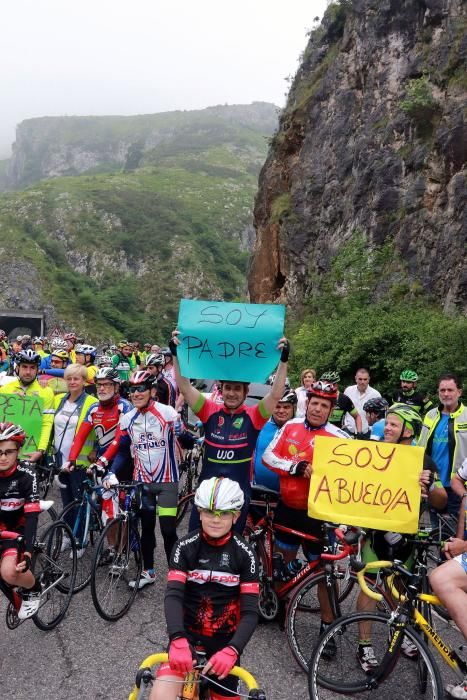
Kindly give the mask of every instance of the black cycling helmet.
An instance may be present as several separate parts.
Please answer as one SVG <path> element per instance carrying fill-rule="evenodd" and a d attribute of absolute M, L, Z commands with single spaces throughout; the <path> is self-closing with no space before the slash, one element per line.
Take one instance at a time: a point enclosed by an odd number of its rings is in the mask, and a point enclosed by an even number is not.
<path fill-rule="evenodd" d="M 363 409 L 365 412 L 377 414 L 378 417 L 383 418 L 385 417 L 389 404 L 383 397 L 379 397 L 377 398 L 373 398 L 365 402 Z"/>

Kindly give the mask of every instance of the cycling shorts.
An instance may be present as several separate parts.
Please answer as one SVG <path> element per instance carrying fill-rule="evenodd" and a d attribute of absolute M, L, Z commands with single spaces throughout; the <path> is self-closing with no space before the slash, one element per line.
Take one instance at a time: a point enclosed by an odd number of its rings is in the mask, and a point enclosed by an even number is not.
<path fill-rule="evenodd" d="M 454 561 L 457 561 L 462 567 L 465 573 L 467 574 L 467 553 L 464 553 L 454 558 Z"/>
<path fill-rule="evenodd" d="M 322 522 L 309 517 L 306 511 L 292 508 L 279 501 L 274 514 L 274 523 L 289 528 L 300 531 L 308 535 L 312 535 L 322 540 Z M 275 540 L 278 546 L 285 545 L 286 548 L 298 547 L 300 544 L 305 547 L 307 551 L 313 554 L 320 554 L 322 551 L 322 543 L 305 540 L 297 535 L 277 530 L 275 533 Z"/>
<path fill-rule="evenodd" d="M 218 696 L 228 698 L 238 695 L 238 688 L 239 680 L 234 676 L 230 675 L 221 680 L 215 675 L 210 674 L 209 677 L 214 683 L 208 682 L 208 687 L 212 687 L 212 690 L 216 692 Z M 188 632 L 187 636 L 189 643 L 197 649 L 205 652 L 208 659 L 223 648 L 228 645 L 224 637 L 221 641 L 214 638 L 208 640 L 204 639 L 202 645 L 194 643 Z M 159 667 L 156 678 L 163 678 L 169 676 L 176 677 L 183 681 L 185 677 L 183 673 L 171 670 L 168 662 Z M 214 684 L 218 683 L 226 689 L 225 691 Z M 236 665 L 240 665 L 240 659 L 238 659 Z"/>
<path fill-rule="evenodd" d="M 159 516 L 171 516 L 175 517 L 177 513 L 178 495 L 178 482 L 173 482 L 159 483 L 155 483 L 145 484 L 142 496 L 142 510 L 155 511 L 157 505 L 157 511 Z"/>

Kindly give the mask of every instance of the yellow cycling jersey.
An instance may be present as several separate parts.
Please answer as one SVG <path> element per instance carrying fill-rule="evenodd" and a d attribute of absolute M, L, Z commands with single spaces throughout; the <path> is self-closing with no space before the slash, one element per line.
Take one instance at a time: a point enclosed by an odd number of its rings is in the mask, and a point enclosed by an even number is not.
<path fill-rule="evenodd" d="M 31 384 L 25 386 L 20 382 L 19 378 L 15 378 L 12 382 L 0 387 L 0 393 L 5 394 L 15 394 L 23 396 L 36 396 L 42 399 L 43 403 L 43 416 L 41 434 L 37 449 L 46 451 L 47 450 L 52 429 L 55 410 L 54 409 L 54 395 L 50 388 L 41 386 L 36 378 Z"/>

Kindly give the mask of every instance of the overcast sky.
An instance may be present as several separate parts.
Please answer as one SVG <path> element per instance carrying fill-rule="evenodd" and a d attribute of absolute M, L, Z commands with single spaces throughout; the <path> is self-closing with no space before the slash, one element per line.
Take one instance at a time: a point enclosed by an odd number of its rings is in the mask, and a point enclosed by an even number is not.
<path fill-rule="evenodd" d="M 295 72 L 299 55 L 307 44 L 306 32 L 313 26 L 313 18 L 322 16 L 327 0 L 163 0 L 13 0 L 2 0 L 0 18 L 0 78 L 2 102 L 0 113 L 0 157 L 5 157 L 15 136 L 15 125 L 24 119 L 47 115 L 132 114 L 199 108 L 222 103 L 248 103 L 255 100 L 270 101 L 282 107 L 287 86 L 285 77 Z"/>

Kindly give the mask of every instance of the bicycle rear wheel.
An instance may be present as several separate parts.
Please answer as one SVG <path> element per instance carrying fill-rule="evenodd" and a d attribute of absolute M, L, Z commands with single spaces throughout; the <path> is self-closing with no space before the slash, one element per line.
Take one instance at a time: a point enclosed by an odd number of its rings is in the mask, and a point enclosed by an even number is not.
<path fill-rule="evenodd" d="M 192 504 L 194 499 L 194 493 L 191 492 L 181 498 L 179 498 L 177 506 L 176 524 L 177 528 L 183 520 L 189 508 Z"/>
<path fill-rule="evenodd" d="M 103 529 L 102 522 L 99 514 L 95 508 L 90 505 L 87 500 L 83 502 L 72 502 L 63 510 L 59 517 L 67 523 L 72 531 L 77 553 L 77 571 L 74 589 L 74 594 L 84 589 L 90 583 L 94 556 L 98 540 Z"/>
<path fill-rule="evenodd" d="M 409 626 L 404 629 L 404 635 L 415 645 L 420 660 L 416 663 L 411 659 L 406 658 L 401 652 L 392 657 L 391 662 L 382 677 L 378 678 L 379 666 L 368 675 L 364 672 L 357 658 L 359 640 L 363 638 L 371 640 L 377 662 L 381 664 L 384 656 L 388 649 L 391 632 L 389 616 L 376 613 L 355 613 L 334 622 L 321 637 L 316 645 L 309 664 L 308 680 L 310 697 L 314 700 L 330 700 L 335 697 L 344 698 L 351 697 L 395 700 L 401 698 L 409 698 L 417 700 L 441 700 L 444 696 L 444 690 L 440 673 L 431 652 L 418 634 Z M 419 671 L 421 663 L 426 666 L 426 688 L 422 690 L 419 684 Z M 330 659 L 329 653 L 330 644 L 335 644 L 335 652 Z"/>
<path fill-rule="evenodd" d="M 307 672 L 312 651 L 320 634 L 321 618 L 321 610 L 318 595 L 318 585 L 325 586 L 325 571 L 320 571 L 303 581 L 295 590 L 289 602 L 286 613 L 286 629 L 287 639 L 294 658 L 302 669 Z M 348 577 L 338 573 L 334 579 L 335 590 L 341 615 L 347 615 L 355 611 L 357 598 L 361 590 L 355 574 L 351 573 Z M 378 609 L 384 612 L 389 612 L 391 605 L 384 599 L 378 605 Z M 371 590 L 377 589 L 379 593 L 385 593 L 372 581 L 367 578 L 367 583 Z"/>
<path fill-rule="evenodd" d="M 77 567 L 76 550 L 70 528 L 63 521 L 55 521 L 43 534 L 42 539 L 34 556 L 33 570 L 36 577 L 40 582 L 42 590 L 41 604 L 37 612 L 32 618 L 35 625 L 43 631 L 49 631 L 59 624 L 67 612 L 72 596 Z M 71 542 L 71 547 L 64 551 L 62 545 L 65 538 L 69 538 Z"/>
<path fill-rule="evenodd" d="M 141 575 L 142 565 L 141 545 L 139 535 L 133 525 L 122 518 L 117 518 L 108 522 L 101 534 L 94 558 L 91 579 L 91 590 L 94 606 L 101 617 L 106 620 L 115 621 L 122 617 L 130 608 L 138 591 L 138 583 Z M 136 582 L 133 588 L 128 587 L 131 580 Z"/>

